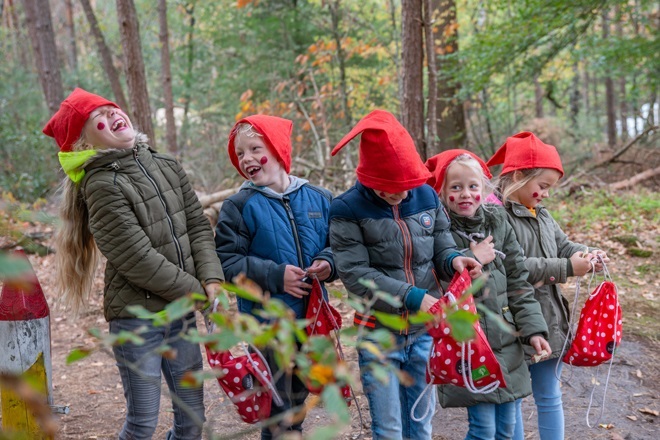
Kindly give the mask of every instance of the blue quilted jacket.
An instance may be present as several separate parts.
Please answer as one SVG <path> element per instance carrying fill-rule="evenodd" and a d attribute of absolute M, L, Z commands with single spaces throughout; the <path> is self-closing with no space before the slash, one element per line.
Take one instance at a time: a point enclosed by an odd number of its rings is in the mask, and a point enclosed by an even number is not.
<path fill-rule="evenodd" d="M 332 270 L 330 281 L 336 278 L 333 255 L 328 243 L 329 213 L 332 196 L 329 191 L 309 184 L 306 180 L 291 176 L 291 184 L 282 195 L 267 188 L 255 186 L 249 182 L 244 183 L 239 192 L 224 202 L 217 223 L 215 240 L 217 253 L 221 261 L 225 276 L 229 282 L 242 272 L 273 297 L 282 300 L 295 312 L 297 318 L 304 318 L 306 310 L 305 300 L 293 296 L 283 291 L 285 265 L 292 265 L 305 269 L 316 259 L 323 259 L 330 263 Z M 238 306 L 240 312 L 252 314 L 257 304 L 239 297 Z"/>

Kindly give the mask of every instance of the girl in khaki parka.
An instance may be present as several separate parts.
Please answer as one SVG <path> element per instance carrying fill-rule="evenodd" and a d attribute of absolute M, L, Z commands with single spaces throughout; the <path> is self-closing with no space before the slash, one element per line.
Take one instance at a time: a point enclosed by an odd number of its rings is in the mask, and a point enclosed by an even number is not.
<path fill-rule="evenodd" d="M 538 414 L 538 427 L 541 440 L 560 440 L 564 438 L 564 419 L 560 385 L 557 376 L 561 374 L 561 352 L 569 330 L 569 314 L 568 303 L 561 293 L 559 283 L 565 283 L 570 276 L 582 276 L 591 271 L 593 262 L 596 271 L 602 270 L 602 261 L 609 262 L 605 252 L 570 241 L 541 202 L 549 196 L 549 191 L 564 174 L 560 158 L 555 147 L 544 143 L 531 132 L 522 132 L 509 138 L 487 162 L 488 166 L 504 164 L 497 183 L 498 191 L 525 257 L 525 265 L 529 272 L 528 280 L 535 288 L 535 297 L 539 302 L 548 327 L 552 354 L 549 359 L 529 366 L 532 380 L 532 390 Z M 524 435 L 520 399 L 516 406 L 517 420 L 514 440 L 524 440 Z"/>
<path fill-rule="evenodd" d="M 201 439 L 204 416 L 203 388 L 181 385 L 185 374 L 202 371 L 202 357 L 199 344 L 188 341 L 183 334 L 196 326 L 194 313 L 157 327 L 151 320 L 135 318 L 130 306 L 140 306 L 153 313 L 161 312 L 167 304 L 192 292 L 205 293 L 212 301 L 224 277 L 215 249 L 211 227 L 181 165 L 172 157 L 158 154 L 147 145 L 145 136 L 135 130 L 128 116 L 115 103 L 77 87 L 64 101 L 44 128 L 44 134 L 54 137 L 60 149 L 58 156 L 66 177 L 63 183 L 62 224 L 57 235 L 58 290 L 76 312 L 84 304 L 90 292 L 100 254 L 107 258 L 104 281 L 104 312 L 112 336 L 126 331 L 138 334 L 143 343 L 129 342 L 112 346 L 123 385 L 126 402 L 126 419 L 118 439 L 151 438 L 158 424 L 161 389 L 161 371 L 173 396 L 173 425 L 166 435 L 167 439 Z M 169 348 L 166 355 L 162 349 L 166 344 Z"/>
<path fill-rule="evenodd" d="M 547 339 L 547 328 L 539 305 L 534 296 L 534 289 L 527 281 L 527 272 L 512 228 L 507 221 L 505 211 L 499 206 L 482 204 L 488 192 L 490 173 L 484 161 L 467 150 L 447 150 L 429 159 L 426 164 L 433 175 L 428 184 L 432 185 L 449 211 L 452 235 L 459 249 L 465 249 L 465 254 L 478 260 L 489 275 L 485 285 L 474 294 L 474 298 L 493 313 L 480 316 L 480 324 L 502 369 L 506 386 L 485 394 L 472 393 L 464 388 L 451 385 L 438 386 L 439 401 L 443 407 L 467 407 L 469 426 L 466 440 L 512 438 L 515 428 L 515 401 L 532 393 L 530 377 L 525 361 L 523 343 L 539 355 L 550 350 Z M 502 329 L 501 325 L 508 325 L 509 331 Z"/>

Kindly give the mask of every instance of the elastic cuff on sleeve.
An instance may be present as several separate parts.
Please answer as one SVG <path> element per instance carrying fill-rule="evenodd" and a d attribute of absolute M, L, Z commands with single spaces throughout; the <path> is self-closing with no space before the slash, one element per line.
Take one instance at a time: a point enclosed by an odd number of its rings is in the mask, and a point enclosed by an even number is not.
<path fill-rule="evenodd" d="M 408 310 L 413 311 L 417 311 L 419 310 L 424 297 L 428 292 L 428 290 L 423 289 L 412 286 L 405 298 L 405 305 Z"/>

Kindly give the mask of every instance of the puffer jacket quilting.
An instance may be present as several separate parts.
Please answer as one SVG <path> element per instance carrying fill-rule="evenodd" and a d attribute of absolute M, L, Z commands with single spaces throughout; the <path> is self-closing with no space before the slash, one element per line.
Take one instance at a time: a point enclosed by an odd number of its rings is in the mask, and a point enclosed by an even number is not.
<path fill-rule="evenodd" d="M 482 270 L 490 275 L 483 287 L 474 294 L 475 300 L 496 314 L 498 318 L 480 312 L 480 324 L 497 359 L 501 366 L 507 386 L 486 394 L 472 394 L 464 388 L 448 385 L 438 386 L 439 401 L 443 407 L 462 407 L 475 405 L 479 403 L 507 403 L 528 395 L 532 392 L 529 372 L 524 360 L 523 344 L 533 335 L 541 335 L 547 338 L 547 326 L 543 318 L 540 306 L 534 297 L 534 289 L 527 281 L 528 273 L 524 265 L 523 258 L 512 227 L 508 222 L 503 208 L 489 205 L 487 210 L 480 206 L 474 217 L 466 218 L 450 212 L 452 236 L 460 249 L 465 249 L 466 256 L 475 257 L 469 247 L 470 242 L 459 231 L 467 235 L 473 234 L 492 235 L 494 247 L 504 253 L 506 258 L 496 256 L 494 261 L 485 265 Z M 500 327 L 503 321 L 510 325 L 509 331 L 505 331 Z"/>
<path fill-rule="evenodd" d="M 544 206 L 538 204 L 535 217 L 525 206 L 515 202 L 509 202 L 506 206 L 508 219 L 515 232 L 525 258 L 525 265 L 529 272 L 528 280 L 535 288 L 535 297 L 539 302 L 549 330 L 549 343 L 553 352 L 551 358 L 559 357 L 568 334 L 569 316 L 569 307 L 568 302 L 562 294 L 559 284 L 566 283 L 568 277 L 573 275 L 570 258 L 574 253 L 585 250 L 587 246 L 571 242 Z M 528 358 L 534 354 L 530 348 L 524 347 Z"/>
<path fill-rule="evenodd" d="M 145 144 L 138 144 L 133 149 L 101 151 L 85 165 L 86 174 L 81 183 L 81 193 L 88 208 L 90 229 L 101 252 L 107 259 L 105 274 L 104 313 L 106 320 L 134 317 L 126 308 L 131 305 L 140 305 L 153 312 L 161 311 L 169 303 L 191 292 L 204 293 L 202 283 L 224 280 L 223 272 L 214 250 L 212 230 L 184 170 L 178 162 L 169 156 L 156 154 Z"/>
<path fill-rule="evenodd" d="M 449 281 L 454 273 L 451 263 L 454 257 L 460 255 L 449 232 L 449 219 L 434 190 L 427 184 L 409 191 L 409 197 L 396 206 L 391 206 L 379 197 L 370 189 L 357 182 L 353 187 L 333 201 L 330 214 L 330 239 L 339 275 L 348 291 L 367 300 L 372 299 L 372 293 L 360 280 L 373 281 L 379 289 L 399 299 L 405 305 L 405 297 L 413 286 L 428 290 L 429 294 L 437 298 L 441 295 L 440 279 Z M 385 301 L 378 299 L 372 309 L 386 313 L 404 315 L 408 313 L 405 306 L 395 307 Z M 363 324 L 368 328 L 379 328 L 383 326 L 373 317 L 356 312 L 355 321 L 357 325 Z M 410 332 L 422 329 L 420 325 L 410 326 Z"/>
<path fill-rule="evenodd" d="M 309 184 L 306 180 L 291 176 L 292 183 L 284 194 L 278 194 L 266 188 L 258 187 L 246 182 L 239 192 L 224 202 L 217 223 L 215 240 L 217 253 L 229 281 L 241 273 L 258 284 L 263 290 L 269 292 L 271 298 L 277 298 L 285 302 L 296 314 L 297 318 L 304 318 L 306 309 L 305 300 L 284 292 L 284 271 L 287 264 L 306 269 L 316 258 L 328 261 L 332 270 L 328 283 L 336 278 L 334 259 L 328 243 L 328 223 L 330 204 L 332 196 L 329 191 Z M 252 313 L 256 303 L 239 297 L 238 308 L 242 313 Z"/>

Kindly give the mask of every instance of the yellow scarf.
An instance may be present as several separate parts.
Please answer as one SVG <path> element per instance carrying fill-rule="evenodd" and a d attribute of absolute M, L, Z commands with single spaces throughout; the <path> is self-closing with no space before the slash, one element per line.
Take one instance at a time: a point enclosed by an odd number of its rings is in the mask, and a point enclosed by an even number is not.
<path fill-rule="evenodd" d="M 85 174 L 85 170 L 81 168 L 85 162 L 98 153 L 94 150 L 81 150 L 83 151 L 65 152 L 58 152 L 58 158 L 63 170 L 74 183 L 79 183 L 83 178 Z"/>

